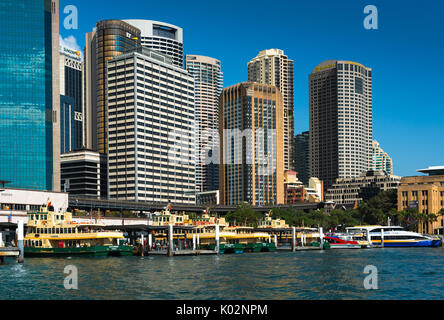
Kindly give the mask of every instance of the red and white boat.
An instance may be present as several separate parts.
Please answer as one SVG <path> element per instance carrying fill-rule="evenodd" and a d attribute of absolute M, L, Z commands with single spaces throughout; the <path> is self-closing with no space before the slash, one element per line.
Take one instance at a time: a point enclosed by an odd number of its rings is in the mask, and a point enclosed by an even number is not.
<path fill-rule="evenodd" d="M 370 247 L 370 243 L 368 241 L 359 239 L 359 240 L 350 235 L 340 234 L 336 234 L 334 235 L 328 236 L 324 236 L 324 241 L 329 243 L 331 249 L 355 249 L 368 248 Z"/>

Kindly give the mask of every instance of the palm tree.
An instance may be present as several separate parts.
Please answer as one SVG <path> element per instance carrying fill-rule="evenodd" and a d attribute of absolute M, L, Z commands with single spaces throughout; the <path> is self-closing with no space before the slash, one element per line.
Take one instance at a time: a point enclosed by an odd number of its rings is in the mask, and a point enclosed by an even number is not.
<path fill-rule="evenodd" d="M 442 209 L 437 213 L 441 216 L 441 227 L 443 227 L 444 225 L 444 208 L 440 208 Z M 443 229 L 441 231 L 444 235 L 444 229 Z"/>

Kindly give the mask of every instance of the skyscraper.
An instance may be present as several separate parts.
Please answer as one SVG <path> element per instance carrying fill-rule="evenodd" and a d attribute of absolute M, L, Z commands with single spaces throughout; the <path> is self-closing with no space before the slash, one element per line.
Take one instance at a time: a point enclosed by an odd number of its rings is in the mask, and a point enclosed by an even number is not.
<path fill-rule="evenodd" d="M 253 205 L 278 204 L 284 204 L 283 117 L 283 110 L 282 95 L 276 87 L 271 85 L 247 82 L 238 84 L 224 89 L 220 97 L 219 114 L 219 130 L 220 148 L 219 187 L 221 204 L 236 205 L 242 202 L 247 202 Z"/>
<path fill-rule="evenodd" d="M 0 40 L 2 47 L 0 54 L 0 130 L 1 134 L 0 145 L 0 179 L 10 181 L 9 187 L 60 191 L 60 142 L 59 111 L 60 95 L 58 86 L 59 32 L 59 7 L 58 0 L 17 0 L 17 1 L 0 1 Z"/>
<path fill-rule="evenodd" d="M 97 120 L 97 90 L 96 83 L 97 79 L 96 56 L 96 30 L 86 34 L 85 38 L 84 57 L 84 68 L 83 73 L 84 85 L 83 96 L 84 106 L 83 113 L 84 117 L 83 121 L 84 125 L 84 144 L 86 149 L 94 150 L 98 151 Z"/>
<path fill-rule="evenodd" d="M 309 131 L 307 131 L 295 136 L 294 141 L 294 147 L 295 171 L 297 172 L 297 176 L 302 183 L 306 186 L 308 186 L 310 176 L 309 163 Z"/>
<path fill-rule="evenodd" d="M 294 70 L 293 61 L 285 55 L 283 50 L 274 49 L 260 51 L 257 57 L 253 58 L 248 64 L 248 81 L 262 83 L 276 86 L 281 93 L 283 98 L 284 118 L 284 148 L 283 152 L 284 160 L 284 170 L 293 170 L 294 166 L 293 151 L 294 125 L 294 83 L 293 76 Z"/>
<path fill-rule="evenodd" d="M 83 144 L 83 65 L 80 52 L 64 46 L 60 47 L 60 118 L 61 154 L 82 148 Z"/>
<path fill-rule="evenodd" d="M 149 48 L 167 55 L 171 57 L 174 65 L 183 68 L 183 29 L 174 25 L 162 22 L 149 20 L 131 19 L 129 20 L 122 20 L 141 30 L 141 44 L 145 47 Z"/>
<path fill-rule="evenodd" d="M 338 178 L 347 178 L 356 177 L 371 167 L 372 115 L 372 69 L 355 62 L 345 61 L 327 60 L 317 66 L 309 76 L 310 130 L 310 174 L 324 181 L 324 190 L 328 189 Z"/>
<path fill-rule="evenodd" d="M 92 139 L 97 140 L 97 150 L 101 153 L 107 153 L 107 93 L 106 64 L 114 57 L 136 47 L 140 46 L 140 30 L 133 26 L 119 20 L 104 20 L 98 22 L 94 31 L 86 36 L 85 60 L 87 69 L 85 73 L 87 86 L 86 89 L 86 113 L 92 113 L 95 109 L 97 117 L 97 125 L 96 132 L 93 131 L 94 125 L 90 126 Z M 91 58 L 95 54 L 95 61 Z M 96 98 L 95 103 L 92 98 Z M 95 145 L 94 140 L 91 144 Z"/>
<path fill-rule="evenodd" d="M 384 171 L 388 174 L 392 175 L 393 173 L 393 162 L 391 157 L 382 149 L 377 141 L 373 140 L 372 143 L 372 165 L 371 169 L 374 170 L 380 170 Z"/>
<path fill-rule="evenodd" d="M 219 182 L 218 169 L 218 163 L 209 163 L 208 159 L 212 157 L 212 152 L 218 152 L 218 131 L 219 97 L 222 90 L 223 76 L 221 70 L 221 64 L 219 60 L 208 57 L 196 55 L 186 55 L 186 69 L 191 76 L 193 76 L 195 83 L 195 107 L 196 129 L 196 182 L 197 192 L 204 192 L 218 189 Z"/>
<path fill-rule="evenodd" d="M 174 203 L 195 204 L 194 119 L 194 79 L 184 69 L 173 65 L 170 57 L 143 47 L 134 51 L 114 57 L 108 64 L 108 98 L 109 136 L 108 143 L 109 197 L 114 199 Z"/>

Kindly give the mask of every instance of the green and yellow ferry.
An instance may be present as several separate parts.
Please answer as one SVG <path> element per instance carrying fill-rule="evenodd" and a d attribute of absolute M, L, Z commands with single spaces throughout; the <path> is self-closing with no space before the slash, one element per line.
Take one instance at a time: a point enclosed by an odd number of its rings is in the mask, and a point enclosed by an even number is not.
<path fill-rule="evenodd" d="M 216 224 L 197 224 L 191 233 L 187 234 L 187 238 L 191 240 L 193 236 L 199 237 L 199 245 L 200 249 L 209 250 L 215 250 L 216 244 Z M 219 234 L 219 253 L 221 254 L 238 253 L 236 254 L 243 253 L 244 248 L 242 244 L 236 243 L 235 239 L 236 235 L 235 232 L 229 231 L 223 229 L 225 225 L 224 218 L 220 218 L 220 221 L 218 221 L 220 229 Z"/>
<path fill-rule="evenodd" d="M 229 226 L 222 229 L 223 233 L 224 232 L 234 233 L 234 235 L 229 241 L 229 243 L 239 245 L 243 248 L 243 252 L 268 252 L 275 251 L 276 247 L 274 242 L 271 242 L 270 237 L 268 233 L 259 231 L 255 231 L 253 227 L 243 226 Z"/>
<path fill-rule="evenodd" d="M 70 256 L 74 255 L 97 256 L 127 256 L 133 254 L 131 246 L 123 244 L 124 237 L 122 232 L 105 230 L 103 225 L 93 221 L 81 223 L 76 223 L 72 221 L 72 215 L 70 212 L 62 213 L 53 212 L 51 206 L 47 205 L 41 207 L 39 212 L 28 213 L 28 219 L 26 235 L 24 239 L 25 248 L 24 253 L 26 257 L 41 256 L 39 257 L 54 256 Z"/>

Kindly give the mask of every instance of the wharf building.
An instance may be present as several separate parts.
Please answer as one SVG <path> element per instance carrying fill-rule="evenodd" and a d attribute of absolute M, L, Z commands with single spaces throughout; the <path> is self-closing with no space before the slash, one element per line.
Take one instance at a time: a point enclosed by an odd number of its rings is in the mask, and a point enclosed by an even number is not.
<path fill-rule="evenodd" d="M 183 29 L 177 26 L 167 23 L 157 21 L 136 19 L 123 20 L 123 21 L 141 30 L 141 45 L 148 48 L 164 54 L 172 58 L 172 64 L 179 67 L 183 68 Z"/>
<path fill-rule="evenodd" d="M 324 182 L 324 190 L 328 189 L 339 179 L 353 178 L 370 169 L 372 164 L 371 152 L 372 148 L 372 69 L 355 62 L 347 61 L 327 60 L 315 67 L 309 77 L 310 161 L 310 176 L 317 177 Z"/>
<path fill-rule="evenodd" d="M 220 141 L 219 194 L 221 204 L 230 205 L 237 205 L 245 201 L 251 205 L 284 204 L 284 177 L 283 136 L 284 132 L 283 125 L 283 100 L 281 94 L 276 86 L 250 82 L 245 82 L 223 89 L 220 99 L 219 110 L 219 137 Z"/>
<path fill-rule="evenodd" d="M 61 148 L 60 153 L 64 153 L 79 149 L 84 145 L 83 138 L 83 65 L 80 52 L 61 45 L 60 50 L 60 134 L 61 140 L 60 144 Z"/>
<path fill-rule="evenodd" d="M 294 137 L 294 149 L 293 147 L 294 155 L 294 167 L 296 172 L 299 179 L 304 185 L 308 185 L 310 176 L 309 159 L 309 131 L 300 133 Z"/>
<path fill-rule="evenodd" d="M 284 170 L 293 170 L 294 166 L 293 149 L 294 127 L 294 62 L 285 55 L 283 50 L 275 49 L 269 49 L 258 52 L 260 53 L 248 63 L 248 81 L 272 85 L 276 86 L 282 95 L 283 101 L 284 116 L 283 123 L 284 135 L 283 142 Z"/>
<path fill-rule="evenodd" d="M 358 177 L 346 178 L 338 178 L 334 184 L 329 188 L 326 194 L 326 201 L 331 201 L 337 204 L 353 204 L 368 200 L 375 196 L 382 191 L 395 190 L 397 189 L 401 181 L 401 177 L 388 174 L 384 171 L 380 170 L 376 171 L 371 170 L 362 173 Z"/>
<path fill-rule="evenodd" d="M 61 182 L 62 190 L 69 193 L 71 195 L 99 199 L 107 199 L 107 167 L 106 156 L 95 151 L 83 149 L 69 152 L 61 155 Z"/>
<path fill-rule="evenodd" d="M 59 63 L 59 0 L 22 0 L 20 1 L 0 1 L 0 40 L 2 47 L 0 54 L 0 130 L 1 134 L 0 145 L 0 179 L 10 181 L 11 188 L 60 191 L 60 116 Z"/>
<path fill-rule="evenodd" d="M 437 221 L 420 221 L 418 224 L 418 232 L 423 233 L 428 233 L 443 234 L 444 228 L 444 166 L 433 166 L 426 169 L 421 169 L 416 171 L 429 175 L 423 176 L 402 177 L 398 190 L 398 211 L 413 209 L 417 209 L 418 213 L 429 214 L 433 214 L 437 215 Z"/>
<path fill-rule="evenodd" d="M 372 143 L 372 170 L 382 170 L 389 174 L 393 174 L 393 162 L 391 157 L 382 149 L 377 141 L 373 140 Z"/>
<path fill-rule="evenodd" d="M 26 212 L 32 211 L 36 212 L 40 211 L 41 206 L 48 204 L 49 201 L 53 207 L 55 212 L 66 212 L 69 202 L 67 193 L 50 191 L 25 189 L 20 189 L 5 187 L 0 190 L 0 223 L 8 222 L 8 215 L 12 215 L 11 223 L 17 223 L 18 220 L 23 220 L 26 224 L 27 220 Z"/>
<path fill-rule="evenodd" d="M 195 55 L 186 55 L 186 69 L 191 76 L 193 76 L 195 84 L 195 113 L 196 135 L 196 192 L 202 192 L 218 190 L 219 183 L 218 166 L 218 161 L 213 161 L 213 151 L 218 155 L 219 147 L 218 131 L 219 127 L 219 97 L 222 91 L 223 79 L 223 75 L 221 69 L 221 64 L 219 60 L 210 57 Z"/>
<path fill-rule="evenodd" d="M 144 47 L 140 47 L 134 50 L 115 57 L 107 63 L 108 123 L 109 138 L 108 143 L 108 194 L 111 199 L 168 203 L 195 204 L 195 169 L 194 148 L 195 144 L 194 131 L 195 122 L 194 105 L 194 80 L 187 71 L 174 65 L 170 57 Z"/>

